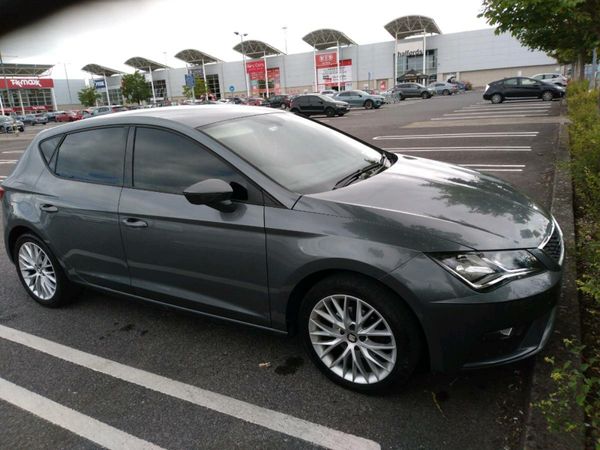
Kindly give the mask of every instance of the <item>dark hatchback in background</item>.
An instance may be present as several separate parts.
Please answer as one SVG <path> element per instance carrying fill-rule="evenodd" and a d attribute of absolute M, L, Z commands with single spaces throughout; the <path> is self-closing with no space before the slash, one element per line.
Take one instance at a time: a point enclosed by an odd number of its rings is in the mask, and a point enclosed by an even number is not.
<path fill-rule="evenodd" d="M 291 107 L 292 95 L 275 95 L 268 98 L 265 105 L 269 107 L 281 109 L 288 109 Z"/>
<path fill-rule="evenodd" d="M 560 86 L 548 83 L 528 77 L 513 77 L 491 82 L 487 85 L 483 95 L 483 100 L 488 100 L 496 104 L 501 103 L 505 100 L 509 99 L 530 98 L 538 98 L 547 101 L 563 97 L 566 91 Z"/>
<path fill-rule="evenodd" d="M 435 371 L 453 371 L 517 361 L 541 350 L 551 333 L 560 283 L 564 253 L 560 228 L 551 215 L 501 180 L 477 172 L 439 162 L 388 153 L 322 125 L 286 112 L 248 106 L 186 106 L 139 110 L 88 119 L 46 130 L 34 139 L 1 190 L 6 249 L 28 294 L 42 305 L 57 307 L 75 296 L 80 285 L 284 333 L 298 331 L 312 360 L 331 380 L 358 391 L 377 391 L 408 379 L 422 359 Z"/>
<path fill-rule="evenodd" d="M 405 83 L 400 83 L 394 86 L 392 90 L 392 95 L 397 96 L 400 100 L 404 100 L 407 98 L 416 98 L 420 97 L 424 99 L 428 99 L 432 97 L 435 93 L 434 89 L 425 86 L 419 83 L 409 82 Z"/>
<path fill-rule="evenodd" d="M 326 95 L 318 94 L 306 94 L 304 95 L 299 95 L 292 100 L 290 107 L 290 111 L 297 114 L 308 117 L 312 115 L 325 115 L 329 117 L 342 116 L 349 111 L 349 106 L 346 102 L 334 99 Z"/>

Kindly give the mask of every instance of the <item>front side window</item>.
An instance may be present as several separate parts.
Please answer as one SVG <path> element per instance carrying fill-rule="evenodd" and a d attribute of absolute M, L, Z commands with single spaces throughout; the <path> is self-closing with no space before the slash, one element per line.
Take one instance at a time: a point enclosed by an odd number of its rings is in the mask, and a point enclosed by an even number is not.
<path fill-rule="evenodd" d="M 67 135 L 58 150 L 55 173 L 62 177 L 80 181 L 85 181 L 113 185 L 121 185 L 123 181 L 123 169 L 128 127 L 112 127 L 107 128 L 84 131 Z"/>
<path fill-rule="evenodd" d="M 308 120 L 286 113 L 272 113 L 240 118 L 206 126 L 201 130 L 236 153 L 270 178 L 290 191 L 302 194 L 307 194 L 331 190 L 340 179 L 356 171 L 381 161 L 382 154 L 374 149 L 338 132 Z"/>
<path fill-rule="evenodd" d="M 233 168 L 206 149 L 190 139 L 178 134 L 162 129 L 140 127 L 136 129 L 133 170 L 133 184 L 134 188 L 177 194 L 183 194 L 185 189 L 198 182 L 208 179 L 219 179 L 229 182 L 234 190 L 234 197 L 239 200 L 247 200 L 247 182 Z"/>
<path fill-rule="evenodd" d="M 524 86 L 530 87 L 531 86 L 535 86 L 539 85 L 539 82 L 535 80 L 526 78 L 522 78 L 524 79 L 521 79 L 521 85 Z"/>

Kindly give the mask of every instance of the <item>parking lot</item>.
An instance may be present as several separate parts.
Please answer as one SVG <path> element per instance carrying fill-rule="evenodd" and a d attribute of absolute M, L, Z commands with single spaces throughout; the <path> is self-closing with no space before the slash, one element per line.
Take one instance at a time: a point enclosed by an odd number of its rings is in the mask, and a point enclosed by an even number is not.
<path fill-rule="evenodd" d="M 90 291 L 84 292 L 78 302 L 57 311 L 40 307 L 26 295 L 4 251 L 0 256 L 0 448 L 72 448 L 118 447 L 125 448 L 299 448 L 498 449 L 519 448 L 522 443 L 532 363 L 527 361 L 509 366 L 450 375 L 431 374 L 422 369 L 407 386 L 383 396 L 367 396 L 348 391 L 326 380 L 309 361 L 296 338 L 273 335 L 238 325 L 174 312 Z M 560 109 L 559 102 L 516 101 L 495 105 L 482 101 L 480 92 L 399 102 L 374 110 L 355 109 L 342 118 L 314 118 L 389 151 L 454 163 L 508 180 L 543 206 L 550 208 Z M 43 127 L 35 126 L 18 135 L 0 135 L 0 182 L 8 176 L 30 140 Z"/>

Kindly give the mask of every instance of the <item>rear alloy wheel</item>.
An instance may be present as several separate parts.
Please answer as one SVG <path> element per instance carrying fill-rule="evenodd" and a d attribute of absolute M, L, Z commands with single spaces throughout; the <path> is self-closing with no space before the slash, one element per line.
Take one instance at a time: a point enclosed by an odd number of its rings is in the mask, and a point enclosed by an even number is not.
<path fill-rule="evenodd" d="M 283 102 L 280 106 L 280 109 L 285 110 L 286 108 L 285 102 L 284 104 Z"/>
<path fill-rule="evenodd" d="M 331 107 L 327 107 L 325 111 L 326 116 L 329 117 L 334 117 L 336 115 L 336 111 Z"/>
<path fill-rule="evenodd" d="M 450 91 L 446 89 L 445 88 L 442 92 L 443 95 L 446 96 L 450 95 Z"/>
<path fill-rule="evenodd" d="M 347 276 L 339 276 L 325 279 L 310 290 L 302 305 L 299 320 L 305 346 L 313 361 L 325 375 L 340 385 L 361 392 L 376 392 L 387 388 L 393 384 L 406 381 L 415 369 L 419 360 L 422 345 L 419 330 L 413 315 L 399 299 L 378 284 L 366 279 Z"/>
<path fill-rule="evenodd" d="M 503 102 L 503 96 L 500 94 L 494 94 L 491 98 L 491 102 L 494 104 L 499 104 Z"/>
<path fill-rule="evenodd" d="M 77 290 L 67 279 L 58 263 L 47 246 L 35 236 L 28 234 L 23 234 L 17 241 L 14 248 L 14 258 L 19 278 L 28 294 L 37 302 L 47 307 L 57 307 L 70 301 L 76 294 Z"/>
<path fill-rule="evenodd" d="M 364 107 L 367 109 L 371 109 L 373 108 L 374 104 L 372 100 L 366 100 L 364 104 Z"/>
<path fill-rule="evenodd" d="M 554 96 L 552 92 L 550 91 L 544 91 L 541 97 L 543 101 L 552 101 L 554 98 Z"/>

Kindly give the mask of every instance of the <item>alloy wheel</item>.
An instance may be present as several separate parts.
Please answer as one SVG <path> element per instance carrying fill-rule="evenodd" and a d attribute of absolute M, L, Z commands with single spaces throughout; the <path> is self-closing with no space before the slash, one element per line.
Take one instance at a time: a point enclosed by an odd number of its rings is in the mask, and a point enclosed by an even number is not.
<path fill-rule="evenodd" d="M 20 272 L 27 288 L 37 297 L 43 300 L 49 300 L 55 295 L 57 286 L 56 272 L 48 255 L 39 246 L 32 242 L 26 242 L 20 247 L 18 257 L 18 264 Z"/>
<path fill-rule="evenodd" d="M 396 364 L 397 348 L 394 335 L 388 323 L 376 309 L 361 299 L 349 295 L 337 294 L 326 297 L 316 303 L 311 312 L 308 326 L 311 344 L 317 355 L 326 367 L 341 378 L 353 383 L 370 384 L 380 382 L 392 372 Z"/>

